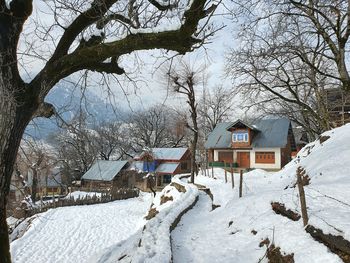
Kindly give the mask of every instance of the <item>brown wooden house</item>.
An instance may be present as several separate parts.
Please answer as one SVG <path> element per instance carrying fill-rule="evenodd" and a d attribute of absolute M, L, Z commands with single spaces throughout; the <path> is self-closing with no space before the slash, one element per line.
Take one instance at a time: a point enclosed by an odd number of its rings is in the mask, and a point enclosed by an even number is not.
<path fill-rule="evenodd" d="M 240 120 L 234 122 L 220 123 L 216 127 L 208 137 L 205 147 L 207 148 L 210 165 L 217 166 L 230 165 L 241 168 L 256 168 L 276 170 L 281 168 L 291 160 L 291 153 L 296 147 L 292 127 L 289 119 L 261 119 L 249 124 Z"/>

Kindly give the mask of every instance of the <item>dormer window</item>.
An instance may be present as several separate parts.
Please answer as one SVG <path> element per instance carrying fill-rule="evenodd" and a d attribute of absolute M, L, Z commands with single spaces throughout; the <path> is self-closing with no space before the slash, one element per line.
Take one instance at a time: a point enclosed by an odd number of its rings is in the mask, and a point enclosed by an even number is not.
<path fill-rule="evenodd" d="M 232 141 L 235 142 L 248 142 L 248 132 L 234 132 L 232 135 Z"/>

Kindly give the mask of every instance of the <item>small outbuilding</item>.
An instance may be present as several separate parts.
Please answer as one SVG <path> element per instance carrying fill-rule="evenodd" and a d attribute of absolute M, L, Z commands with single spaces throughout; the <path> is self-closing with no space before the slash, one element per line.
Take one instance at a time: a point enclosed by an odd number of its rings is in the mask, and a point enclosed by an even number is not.
<path fill-rule="evenodd" d="M 129 167 L 128 161 L 117 161 L 103 160 L 99 160 L 82 176 L 82 189 L 93 191 L 101 191 L 114 189 L 125 188 L 133 188 L 135 180 L 133 174 L 135 173 L 126 169 Z"/>

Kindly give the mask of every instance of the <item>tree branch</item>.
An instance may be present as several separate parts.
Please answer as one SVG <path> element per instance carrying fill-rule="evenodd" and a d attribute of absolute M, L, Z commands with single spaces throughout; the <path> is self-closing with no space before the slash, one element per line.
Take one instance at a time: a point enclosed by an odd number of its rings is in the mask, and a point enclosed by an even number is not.
<path fill-rule="evenodd" d="M 177 7 L 177 3 L 173 4 L 163 5 L 158 2 L 155 0 L 148 0 L 149 2 L 159 10 L 162 11 L 170 10 Z"/>
<path fill-rule="evenodd" d="M 117 0 L 95 0 L 91 5 L 91 7 L 86 11 L 80 14 L 70 25 L 65 31 L 58 44 L 54 53 L 49 62 L 54 61 L 63 56 L 66 55 L 69 49 L 73 42 L 80 33 L 86 28 L 101 19 L 101 18 Z"/>

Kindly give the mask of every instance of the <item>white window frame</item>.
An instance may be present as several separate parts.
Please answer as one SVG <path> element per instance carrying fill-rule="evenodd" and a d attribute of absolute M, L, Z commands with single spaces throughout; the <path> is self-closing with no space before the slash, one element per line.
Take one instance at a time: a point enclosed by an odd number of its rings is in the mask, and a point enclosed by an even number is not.
<path fill-rule="evenodd" d="M 248 132 L 234 132 L 232 135 L 232 141 L 235 142 L 248 142 L 249 140 Z M 238 140 L 238 135 L 242 135 L 243 136 L 243 140 Z"/>

